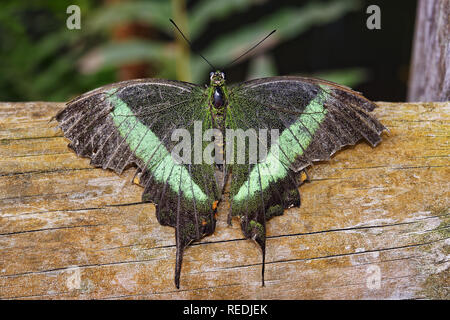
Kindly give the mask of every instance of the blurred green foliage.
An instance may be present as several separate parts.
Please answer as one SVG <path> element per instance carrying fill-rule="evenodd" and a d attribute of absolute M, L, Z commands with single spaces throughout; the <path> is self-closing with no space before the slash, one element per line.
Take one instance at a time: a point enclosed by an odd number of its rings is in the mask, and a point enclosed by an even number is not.
<path fill-rule="evenodd" d="M 210 22 L 230 19 L 235 13 L 243 13 L 265 3 L 260 0 L 201 0 L 186 4 L 181 0 L 134 0 L 112 3 L 84 0 L 75 2 L 81 9 L 81 30 L 70 30 L 66 27 L 67 7 L 73 4 L 72 0 L 45 1 L 41 0 L 31 1 L 3 0 L 0 16 L 0 101 L 25 101 L 30 100 L 63 101 L 104 84 L 117 81 L 117 71 L 122 65 L 138 62 L 148 62 L 152 67 L 150 77 L 176 79 L 201 83 L 207 79 L 209 67 L 198 55 L 186 53 L 186 44 L 175 32 L 168 19 L 180 20 L 180 26 L 194 44 L 208 33 Z M 229 33 L 218 33 L 202 52 L 215 66 L 222 67 L 233 60 L 275 28 L 276 33 L 251 54 L 244 57 L 240 62 L 251 59 L 247 78 L 276 75 L 277 67 L 270 53 L 270 49 L 301 34 L 312 27 L 333 22 L 347 13 L 360 7 L 360 0 L 346 0 L 314 1 L 310 0 L 300 7 L 285 6 Z M 152 37 L 132 37 L 123 41 L 114 41 L 111 36 L 113 29 L 120 25 L 137 22 L 144 24 L 152 29 Z M 320 77 L 350 85 L 355 85 L 366 77 L 364 69 L 351 69 L 319 73 Z M 180 70 L 176 62 L 181 59 L 187 61 Z"/>

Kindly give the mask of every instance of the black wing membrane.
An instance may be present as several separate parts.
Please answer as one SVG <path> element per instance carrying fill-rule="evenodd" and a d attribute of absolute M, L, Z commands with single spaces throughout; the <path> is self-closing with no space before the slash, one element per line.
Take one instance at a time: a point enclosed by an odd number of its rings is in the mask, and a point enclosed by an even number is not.
<path fill-rule="evenodd" d="M 381 134 L 386 128 L 369 113 L 377 106 L 358 93 L 348 88 L 323 80 L 299 77 L 274 77 L 248 81 L 230 88 L 227 115 L 227 128 L 241 129 L 247 133 L 249 137 L 254 134 L 260 143 L 263 136 L 260 129 L 271 130 L 278 130 L 278 139 L 267 133 L 267 157 L 259 155 L 258 163 L 250 162 L 250 155 L 246 154 L 245 163 L 238 163 L 235 156 L 229 158 L 227 166 L 232 173 L 231 187 L 230 192 L 232 215 L 240 217 L 242 230 L 245 237 L 256 241 L 262 249 L 263 258 L 262 269 L 262 279 L 264 285 L 264 270 L 266 221 L 275 216 L 283 214 L 284 209 L 294 206 L 300 206 L 299 181 L 299 172 L 316 161 L 328 160 L 335 152 L 347 145 L 353 145 L 363 138 L 374 147 L 381 141 Z"/>
<path fill-rule="evenodd" d="M 194 149 L 194 127 L 196 121 L 201 121 L 201 132 L 212 127 L 205 93 L 199 86 L 179 81 L 144 79 L 122 82 L 106 86 L 87 93 L 69 102 L 66 108 L 57 113 L 56 118 L 65 135 L 70 141 L 69 145 L 79 156 L 90 157 L 92 165 L 113 170 L 119 174 L 127 167 L 136 166 L 140 183 L 144 188 L 142 200 L 155 203 L 158 222 L 176 228 L 176 239 L 177 253 L 175 271 L 175 283 L 178 288 L 183 251 L 190 243 L 214 232 L 215 222 L 213 203 L 219 199 L 220 192 L 216 183 L 214 164 L 179 163 L 170 154 L 178 141 L 172 141 L 172 132 L 176 129 L 182 129 L 189 133 L 190 151 Z"/>

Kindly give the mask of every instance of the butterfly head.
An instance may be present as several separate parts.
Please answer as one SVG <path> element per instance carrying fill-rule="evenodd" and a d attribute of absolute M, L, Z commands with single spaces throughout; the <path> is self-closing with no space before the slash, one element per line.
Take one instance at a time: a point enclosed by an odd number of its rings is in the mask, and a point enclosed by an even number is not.
<path fill-rule="evenodd" d="M 221 86 L 225 84 L 225 76 L 223 72 L 219 71 L 214 71 L 216 72 L 210 72 L 210 82 L 211 86 Z"/>

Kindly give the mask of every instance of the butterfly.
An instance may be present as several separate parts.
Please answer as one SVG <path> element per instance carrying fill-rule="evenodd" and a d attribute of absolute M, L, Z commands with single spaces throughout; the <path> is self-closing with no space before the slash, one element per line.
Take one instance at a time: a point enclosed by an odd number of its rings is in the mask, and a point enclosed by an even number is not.
<path fill-rule="evenodd" d="M 294 206 L 300 207 L 299 173 L 316 161 L 328 160 L 335 152 L 347 145 L 353 145 L 363 138 L 374 147 L 381 141 L 381 134 L 386 128 L 370 113 L 377 105 L 349 88 L 323 80 L 293 76 L 283 76 L 258 79 L 228 86 L 223 72 L 215 71 L 210 73 L 210 84 L 207 88 L 187 82 L 153 79 L 131 80 L 108 85 L 89 92 L 71 101 L 56 116 L 59 126 L 70 141 L 69 146 L 81 157 L 89 157 L 93 166 L 111 169 L 119 174 L 131 166 L 136 166 L 140 184 L 144 187 L 142 201 L 155 203 L 157 220 L 163 225 L 174 227 L 176 232 L 175 286 L 179 288 L 183 251 L 191 243 L 213 233 L 215 229 L 217 204 L 221 200 L 227 178 L 231 179 L 229 196 L 231 205 L 229 221 L 233 215 L 239 218 L 243 235 L 257 242 L 262 250 L 262 280 L 264 284 L 264 272 L 266 223 L 273 217 L 283 214 L 284 209 Z M 182 129 L 191 134 L 191 151 L 202 154 L 212 145 L 206 141 L 196 145 L 194 139 L 196 129 L 202 134 L 214 128 L 221 132 L 228 130 L 278 130 L 277 143 L 267 149 L 265 161 L 253 163 L 249 161 L 251 154 L 246 150 L 243 163 L 236 161 L 238 153 L 227 163 L 226 159 L 220 164 L 203 161 L 180 162 L 170 153 L 178 145 L 172 138 L 173 131 Z M 231 142 L 225 140 L 221 149 L 226 151 Z M 228 152 L 237 151 L 237 143 Z M 213 152 L 221 146 L 215 143 Z"/>
<path fill-rule="evenodd" d="M 119 174 L 132 165 L 137 168 L 135 174 L 143 188 L 142 201 L 155 203 L 157 219 L 161 225 L 174 227 L 176 241 L 175 286 L 179 288 L 183 252 L 188 245 L 215 232 L 217 204 L 222 201 L 225 188 L 229 184 L 230 211 L 228 217 L 229 225 L 233 217 L 238 217 L 244 237 L 253 240 L 262 248 L 262 286 L 264 282 L 266 224 L 272 217 L 282 215 L 284 210 L 293 206 L 300 207 L 299 187 L 302 183 L 301 173 L 314 162 L 328 160 L 336 151 L 364 139 L 374 147 L 381 141 L 381 134 L 386 129 L 371 113 L 377 105 L 350 88 L 324 80 L 295 76 L 282 76 L 257 79 L 227 86 L 224 72 L 215 69 L 210 74 L 210 85 L 205 87 L 187 82 L 158 79 L 139 79 L 110 84 L 84 94 L 70 101 L 55 117 L 66 138 L 70 140 L 69 146 L 80 156 L 90 158 L 91 165 L 112 170 Z M 189 44 L 191 44 L 174 22 L 170 20 Z M 273 32 L 243 54 L 247 53 L 271 35 Z"/>

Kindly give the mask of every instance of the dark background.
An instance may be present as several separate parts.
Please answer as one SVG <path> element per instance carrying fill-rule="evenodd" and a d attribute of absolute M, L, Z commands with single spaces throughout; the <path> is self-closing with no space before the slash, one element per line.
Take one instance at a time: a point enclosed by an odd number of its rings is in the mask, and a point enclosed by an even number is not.
<path fill-rule="evenodd" d="M 414 30 L 416 0 L 374 1 L 362 1 L 364 10 L 368 5 L 375 4 L 381 7 L 381 30 L 367 30 L 366 25 L 367 14 L 362 10 L 347 14 L 335 22 L 322 26 L 314 27 L 299 36 L 280 45 L 273 50 L 280 76 L 294 73 L 313 73 L 319 70 L 349 68 L 357 66 L 366 68 L 367 79 L 353 88 L 364 93 L 368 98 L 378 101 L 405 101 Z M 236 27 L 235 22 L 243 23 L 255 19 L 266 10 L 270 11 L 287 3 L 298 5 L 301 1 L 274 1 L 261 8 L 261 12 L 253 12 L 238 16 L 226 26 L 216 22 L 211 25 L 212 29 L 222 30 L 227 28 Z M 245 78 L 245 66 L 248 62 L 229 71 L 227 75 L 240 80 Z"/>
<path fill-rule="evenodd" d="M 64 101 L 84 92 L 111 82 L 139 77 L 181 78 L 174 68 L 177 59 L 173 28 L 168 19 L 172 17 L 171 11 L 148 10 L 149 19 L 140 17 L 137 28 L 135 15 L 127 16 L 118 22 L 111 18 L 111 24 L 97 25 L 107 9 L 130 1 L 4 1 L 0 17 L 0 101 L 27 101 L 31 100 Z M 355 9 L 345 12 L 323 24 L 313 24 L 293 36 L 280 39 L 274 44 L 248 55 L 233 66 L 224 70 L 229 82 L 238 82 L 259 75 L 279 75 L 298 74 L 310 76 L 318 76 L 350 86 L 376 101 L 405 101 L 414 29 L 416 0 L 383 0 L 375 1 L 355 0 Z M 230 61 L 234 44 L 230 42 L 229 50 L 223 50 L 223 58 L 209 57 L 208 51 L 225 36 L 238 35 L 248 26 L 255 25 L 284 8 L 304 8 L 312 3 L 326 6 L 343 0 L 279 1 L 260 1 L 248 1 L 243 8 L 221 13 L 204 14 L 204 26 L 192 40 L 194 47 L 204 53 L 213 64 L 217 60 Z M 207 83 L 209 67 L 191 52 L 190 56 L 192 75 L 187 80 L 199 83 Z M 66 7 L 71 4 L 79 5 L 82 12 L 82 30 L 67 30 L 66 25 Z M 381 30 L 368 30 L 366 26 L 366 7 L 374 3 L 381 8 Z M 249 76 L 253 60 L 262 54 L 270 57 L 269 72 L 258 71 Z M 186 2 L 188 20 L 200 11 L 198 8 L 216 0 L 198 0 Z M 137 55 L 132 55 L 133 50 L 123 50 L 127 40 L 141 39 L 135 48 Z M 245 45 L 248 49 L 262 37 L 256 32 Z M 94 70 L 84 71 L 82 66 L 102 59 L 107 62 L 94 63 Z M 154 52 L 145 48 L 147 43 L 165 47 Z M 278 29 L 289 22 L 283 21 L 262 32 L 266 34 L 272 29 Z M 163 5 L 161 1 L 138 1 Z M 125 14 L 126 10 L 118 8 L 117 15 Z"/>

